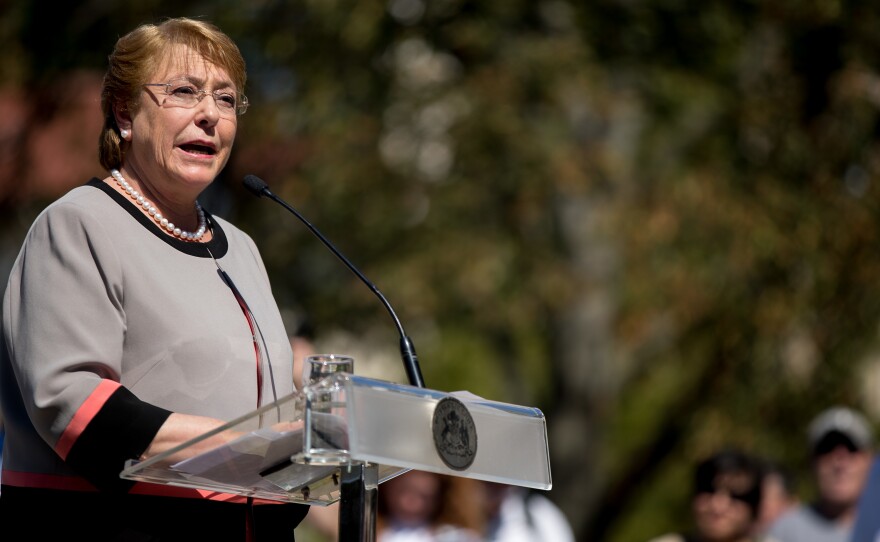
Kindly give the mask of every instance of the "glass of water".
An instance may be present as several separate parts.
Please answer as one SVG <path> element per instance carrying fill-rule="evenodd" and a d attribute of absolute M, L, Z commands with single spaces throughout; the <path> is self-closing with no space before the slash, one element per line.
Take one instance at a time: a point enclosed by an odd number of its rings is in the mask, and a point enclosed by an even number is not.
<path fill-rule="evenodd" d="M 303 459 L 310 463 L 341 465 L 350 463 L 350 455 L 348 443 L 346 390 L 344 375 L 353 373 L 354 361 L 350 356 L 331 354 L 321 354 L 306 357 L 303 369 L 303 391 L 306 402 Z"/>

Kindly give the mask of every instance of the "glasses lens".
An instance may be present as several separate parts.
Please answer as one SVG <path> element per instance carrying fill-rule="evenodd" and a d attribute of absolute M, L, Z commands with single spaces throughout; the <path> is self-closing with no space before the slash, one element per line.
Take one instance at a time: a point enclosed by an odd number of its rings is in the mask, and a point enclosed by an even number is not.
<path fill-rule="evenodd" d="M 167 102 L 172 105 L 177 105 L 187 107 L 192 107 L 196 105 L 200 98 L 200 93 L 199 89 L 187 81 L 171 81 L 166 86 L 166 93 L 168 97 Z"/>
<path fill-rule="evenodd" d="M 227 112 L 235 112 L 237 108 L 236 98 L 234 94 L 227 91 L 215 91 L 213 95 L 218 108 Z"/>
<path fill-rule="evenodd" d="M 751 506 L 755 504 L 756 498 L 754 491 L 744 492 L 735 492 L 725 488 L 720 487 L 716 488 L 708 489 L 696 492 L 698 496 L 710 497 L 719 494 L 725 494 L 731 500 L 740 502 Z"/>
<path fill-rule="evenodd" d="M 820 456 L 825 455 L 830 453 L 840 446 L 844 447 L 851 453 L 858 451 L 858 447 L 845 435 L 836 431 L 832 431 L 818 442 L 814 449 L 814 456 Z"/>
<path fill-rule="evenodd" d="M 166 101 L 167 105 L 189 108 L 195 107 L 208 92 L 198 88 L 188 80 L 176 80 L 165 84 Z M 237 114 L 242 114 L 248 109 L 248 99 L 242 95 L 240 101 L 234 91 L 226 90 L 216 90 L 211 93 L 217 107 L 223 116 L 233 116 Z"/>
<path fill-rule="evenodd" d="M 248 98 L 244 95 L 240 95 L 240 99 L 237 105 L 237 114 L 241 115 L 245 113 L 249 106 L 249 102 Z"/>

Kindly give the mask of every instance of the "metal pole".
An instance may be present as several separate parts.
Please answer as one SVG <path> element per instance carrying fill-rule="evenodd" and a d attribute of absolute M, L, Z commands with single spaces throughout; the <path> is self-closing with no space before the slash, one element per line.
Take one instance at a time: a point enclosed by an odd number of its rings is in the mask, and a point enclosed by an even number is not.
<path fill-rule="evenodd" d="M 353 464 L 340 467 L 341 479 L 341 496 L 339 514 L 339 542 L 376 542 L 376 521 L 378 486 L 378 466 L 373 464 Z"/>

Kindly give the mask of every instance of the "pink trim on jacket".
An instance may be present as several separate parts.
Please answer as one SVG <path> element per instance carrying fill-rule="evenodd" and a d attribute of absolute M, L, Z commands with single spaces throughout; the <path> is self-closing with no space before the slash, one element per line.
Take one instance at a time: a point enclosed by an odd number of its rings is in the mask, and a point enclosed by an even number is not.
<path fill-rule="evenodd" d="M 76 412 L 55 446 L 56 453 L 65 461 L 73 445 L 91 421 L 104 405 L 109 397 L 122 385 L 118 382 L 104 379 L 96 388 Z"/>
<path fill-rule="evenodd" d="M 96 488 L 83 478 L 67 476 L 21 472 L 3 469 L 2 476 L 2 485 L 30 488 L 93 492 L 97 492 Z M 237 503 L 247 503 L 247 497 L 238 495 L 206 490 L 159 484 L 140 482 L 136 482 L 128 493 L 133 494 L 168 497 L 201 499 Z M 253 499 L 254 504 L 283 504 L 280 502 L 267 499 Z"/>

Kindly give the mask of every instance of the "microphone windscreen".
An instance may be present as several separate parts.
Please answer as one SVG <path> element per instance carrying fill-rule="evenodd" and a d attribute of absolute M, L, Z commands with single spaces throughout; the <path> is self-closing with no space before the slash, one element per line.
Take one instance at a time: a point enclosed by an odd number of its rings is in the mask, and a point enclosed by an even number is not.
<path fill-rule="evenodd" d="M 243 183 L 246 188 L 251 192 L 260 198 L 263 194 L 263 191 L 267 189 L 267 184 L 263 180 L 258 177 L 254 175 L 249 174 L 244 177 Z"/>

